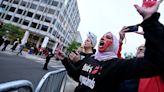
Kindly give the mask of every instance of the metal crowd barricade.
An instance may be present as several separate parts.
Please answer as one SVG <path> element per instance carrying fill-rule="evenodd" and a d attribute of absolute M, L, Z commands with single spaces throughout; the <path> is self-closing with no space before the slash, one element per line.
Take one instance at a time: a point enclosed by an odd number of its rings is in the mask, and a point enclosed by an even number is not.
<path fill-rule="evenodd" d="M 37 87 L 36 88 L 35 92 L 63 92 L 63 91 L 65 87 L 66 81 L 67 80 L 66 77 L 67 79 L 66 74 L 66 70 L 63 68 L 58 70 L 50 72 L 49 72 L 45 75 L 43 77 L 40 81 Z"/>
<path fill-rule="evenodd" d="M 30 92 L 34 92 L 33 87 L 33 85 L 30 81 L 26 80 L 16 80 L 18 81 L 13 81 L 0 84 L 0 92 L 12 92 L 10 91 L 15 92 L 19 92 L 18 90 L 20 90 L 20 89 L 24 91 L 20 91 L 21 92 L 28 92 L 26 91 Z"/>

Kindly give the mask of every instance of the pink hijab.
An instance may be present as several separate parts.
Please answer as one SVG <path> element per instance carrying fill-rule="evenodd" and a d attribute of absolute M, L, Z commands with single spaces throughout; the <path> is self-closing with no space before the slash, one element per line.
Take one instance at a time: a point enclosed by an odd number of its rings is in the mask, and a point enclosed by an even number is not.
<path fill-rule="evenodd" d="M 101 52 L 97 51 L 97 53 L 95 55 L 95 59 L 99 60 L 100 61 L 111 60 L 109 59 L 117 58 L 117 54 L 119 46 L 119 42 L 115 35 L 114 35 L 110 32 L 111 33 L 113 37 L 113 41 L 112 46 L 110 49 L 105 52 Z M 109 32 L 108 31 L 108 33 L 109 33 Z"/>

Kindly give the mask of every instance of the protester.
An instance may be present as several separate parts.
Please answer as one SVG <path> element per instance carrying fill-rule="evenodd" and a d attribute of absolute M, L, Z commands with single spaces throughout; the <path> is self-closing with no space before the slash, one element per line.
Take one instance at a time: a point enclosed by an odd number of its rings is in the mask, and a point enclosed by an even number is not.
<path fill-rule="evenodd" d="M 52 51 L 51 49 L 48 53 L 47 57 L 46 55 L 46 60 L 44 65 L 43 70 L 48 70 L 48 64 L 50 60 L 54 55 L 52 52 Z"/>
<path fill-rule="evenodd" d="M 161 76 L 156 76 L 148 78 L 135 79 L 127 80 L 123 81 L 120 85 L 119 92 L 164 92 L 164 87 L 163 74 L 159 75 Z M 145 47 L 145 45 L 143 44 L 141 45 L 137 48 L 136 57 L 141 58 L 139 57 L 144 57 Z M 125 26 L 120 32 L 120 41 L 122 42 L 124 40 L 126 31 L 127 31 Z M 145 33 L 143 32 L 137 32 L 139 31 L 135 32 L 136 33 L 142 35 Z M 120 53 L 119 51 L 118 53 Z"/>
<path fill-rule="evenodd" d="M 12 48 L 11 47 L 12 52 L 15 51 L 15 50 L 19 43 L 21 43 L 20 39 L 18 37 L 14 42 Z"/>
<path fill-rule="evenodd" d="M 7 46 L 9 46 L 7 45 L 11 43 L 10 42 L 7 37 L 6 40 L 4 42 L 4 46 L 1 51 L 5 51 Z"/>
<path fill-rule="evenodd" d="M 3 44 L 4 40 L 2 36 L 0 36 L 0 48 L 2 44 Z"/>
<path fill-rule="evenodd" d="M 139 79 L 132 79 L 128 80 L 123 80 L 120 84 L 120 86 L 118 92 L 138 92 L 139 83 Z M 119 31 L 120 39 L 119 40 L 120 44 L 118 54 L 119 55 L 118 58 L 121 58 L 123 58 L 119 56 L 121 56 L 122 45 L 123 41 L 125 38 L 125 33 L 129 30 L 128 27 L 124 26 L 120 32 Z M 141 45 L 137 48 L 136 56 L 137 58 L 144 57 L 145 46 L 143 44 Z M 135 33 L 139 34 L 142 32 L 137 32 L 139 31 L 135 32 Z M 143 35 L 142 33 L 141 35 Z"/>
<path fill-rule="evenodd" d="M 112 92 L 118 92 L 118 88 L 121 81 L 128 79 L 136 79 L 144 77 L 151 77 L 163 73 L 164 68 L 164 64 L 162 56 L 164 56 L 164 48 L 163 50 L 164 44 L 162 43 L 164 40 L 164 26 L 158 21 L 159 17 L 159 13 L 157 13 L 158 8 L 160 4 L 163 1 L 146 1 L 144 0 L 143 3 L 148 2 L 154 2 L 156 3 L 150 6 L 152 7 L 146 7 L 144 6 L 140 7 L 136 5 L 134 6 L 137 10 L 142 16 L 144 20 L 141 24 L 142 28 L 143 26 L 144 35 L 146 42 L 145 44 L 146 50 L 143 58 L 122 59 L 118 59 L 117 57 L 118 45 L 119 43 L 115 36 L 110 32 L 106 33 L 100 40 L 98 50 L 94 57 L 87 58 L 82 62 L 86 62 L 82 66 L 77 68 L 71 65 L 68 58 L 64 58 L 64 54 L 60 51 L 56 52 L 56 57 L 60 59 L 68 72 L 69 73 L 74 77 L 78 77 L 79 79 L 79 84 L 75 90 L 75 92 L 107 92 L 105 91 Z M 75 75 L 79 73 L 80 71 L 80 75 Z"/>
<path fill-rule="evenodd" d="M 22 56 L 22 52 L 25 47 L 26 49 L 27 43 L 23 44 L 22 43 L 18 46 L 20 46 L 19 49 L 19 53 L 18 51 L 17 55 L 21 54 Z"/>
<path fill-rule="evenodd" d="M 87 34 L 87 37 L 85 41 L 84 40 L 84 44 L 75 51 L 70 53 L 69 57 L 72 59 L 71 63 L 72 61 L 75 66 L 79 66 L 80 64 L 81 62 L 82 64 L 81 60 L 85 58 L 89 57 L 94 54 L 95 54 L 95 49 L 94 49 L 97 43 L 97 36 L 94 34 L 90 32 Z M 80 61 L 76 61 L 80 59 L 81 59 Z"/>
<path fill-rule="evenodd" d="M 0 20 L 0 28 L 2 28 L 3 24 L 2 20 L 1 22 Z"/>

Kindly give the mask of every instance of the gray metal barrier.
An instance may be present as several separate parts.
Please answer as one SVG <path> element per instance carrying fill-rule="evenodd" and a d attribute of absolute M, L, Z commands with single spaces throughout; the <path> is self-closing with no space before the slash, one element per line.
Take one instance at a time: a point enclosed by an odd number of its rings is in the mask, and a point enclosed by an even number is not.
<path fill-rule="evenodd" d="M 66 75 L 66 71 L 63 67 L 63 69 L 60 69 L 55 71 L 49 72 L 45 75 L 43 77 L 40 81 L 37 87 L 36 88 L 35 92 L 63 92 L 65 84 L 66 84 L 66 77 L 67 79 Z"/>
<path fill-rule="evenodd" d="M 12 92 L 10 91 L 14 92 L 18 92 L 18 90 L 23 88 L 24 90 L 25 88 L 25 91 L 33 92 L 33 85 L 30 81 L 24 80 L 16 80 L 18 81 L 13 81 L 0 84 L 0 92 Z M 21 92 L 22 92 L 22 91 L 21 90 Z"/>

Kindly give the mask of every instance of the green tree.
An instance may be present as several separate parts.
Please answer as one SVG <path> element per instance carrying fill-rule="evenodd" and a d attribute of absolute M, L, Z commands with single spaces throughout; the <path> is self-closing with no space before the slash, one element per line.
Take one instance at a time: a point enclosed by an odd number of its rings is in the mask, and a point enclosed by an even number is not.
<path fill-rule="evenodd" d="M 77 49 L 77 48 L 81 46 L 82 45 L 74 40 L 71 42 L 72 43 L 68 45 L 67 51 L 70 52 Z"/>
<path fill-rule="evenodd" d="M 6 23 L 6 24 L 3 25 L 0 29 L 0 35 L 3 36 L 5 35 L 9 37 L 8 38 L 12 40 L 18 38 L 22 38 L 24 34 L 25 31 L 21 28 L 17 26 L 15 26 L 11 24 Z"/>

